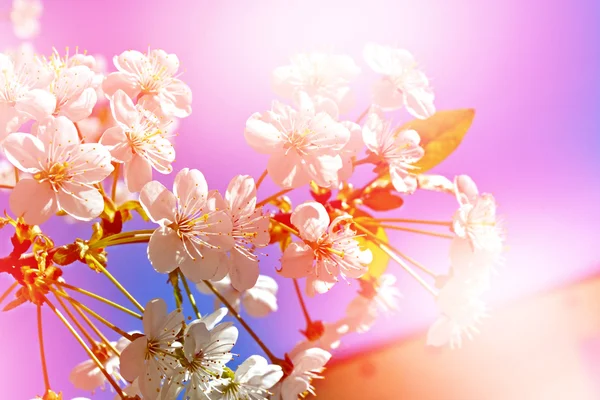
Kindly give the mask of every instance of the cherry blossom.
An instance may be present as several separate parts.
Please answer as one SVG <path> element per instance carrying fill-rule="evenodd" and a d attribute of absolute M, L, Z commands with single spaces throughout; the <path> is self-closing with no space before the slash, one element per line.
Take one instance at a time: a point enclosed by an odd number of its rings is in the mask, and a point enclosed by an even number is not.
<path fill-rule="evenodd" d="M 291 216 L 291 222 L 297 228 L 303 243 L 293 242 L 287 247 L 282 257 L 280 275 L 289 278 L 307 278 L 307 295 L 312 296 L 316 293 L 326 293 L 338 280 L 338 276 L 349 278 L 358 278 L 367 272 L 368 266 L 372 260 L 371 250 L 361 250 L 356 239 L 356 232 L 347 224 L 352 218 L 348 215 L 338 217 L 330 223 L 330 218 L 322 204 L 315 202 L 307 202 L 296 207 Z"/>
<path fill-rule="evenodd" d="M 302 351 L 312 348 L 320 348 L 327 351 L 336 349 L 340 346 L 342 337 L 350 332 L 350 327 L 345 319 L 332 323 L 322 323 L 319 321 L 313 321 L 313 324 L 320 323 L 322 326 L 322 330 L 318 336 L 313 338 L 309 337 L 298 343 L 296 345 L 290 352 L 290 356 L 292 357 Z"/>
<path fill-rule="evenodd" d="M 348 111 L 354 101 L 349 85 L 360 73 L 360 69 L 351 57 L 344 55 L 336 55 L 321 53 L 303 53 L 292 56 L 290 65 L 279 67 L 273 71 L 272 84 L 275 93 L 285 98 L 292 99 L 298 91 L 303 91 L 313 98 L 321 97 L 333 100 L 338 106 L 342 112 Z"/>
<path fill-rule="evenodd" d="M 69 49 L 67 48 L 66 54 L 63 58 L 55 48 L 52 54 L 47 60 L 44 57 L 45 67 L 55 76 L 50 86 L 50 92 L 55 96 L 56 102 L 53 113 L 55 116 L 64 115 L 74 122 L 78 122 L 90 116 L 98 98 L 96 92 L 99 81 L 103 80 L 103 75 L 98 76 L 93 70 L 96 66 L 96 59 L 92 56 L 78 53 L 78 49 L 74 55 L 69 54 Z"/>
<path fill-rule="evenodd" d="M 125 165 L 124 177 L 129 191 L 134 192 L 139 192 L 145 184 L 151 181 L 153 169 L 165 175 L 173 171 L 171 164 L 175 159 L 175 151 L 171 143 L 165 136 L 163 129 L 168 123 L 143 106 L 143 102 L 134 105 L 133 101 L 122 90 L 118 90 L 111 99 L 111 109 L 116 125 L 106 130 L 100 139 L 100 143 L 104 145 L 109 149 L 114 160 Z"/>
<path fill-rule="evenodd" d="M 232 223 L 225 209 L 224 201 L 217 192 L 209 192 L 207 183 L 202 173 L 198 170 L 185 168 L 178 173 L 171 192 L 157 181 L 148 182 L 143 188 L 140 194 L 140 203 L 152 221 L 160 225 L 153 234 L 148 245 L 148 257 L 155 270 L 161 273 L 167 273 L 179 268 L 187 278 L 195 282 L 215 277 L 223 263 L 227 263 L 226 251 L 230 250 L 235 242 L 231 235 Z"/>
<path fill-rule="evenodd" d="M 490 286 L 492 276 L 495 271 L 495 267 L 502 263 L 502 259 L 501 255 L 503 248 L 502 238 L 498 235 L 496 231 L 491 230 L 479 237 L 480 246 L 474 247 L 468 239 L 457 237 L 452 240 L 450 248 L 450 255 L 452 276 L 462 280 L 472 285 L 481 287 L 481 291 L 486 291 Z"/>
<path fill-rule="evenodd" d="M 257 355 L 253 355 L 247 359 L 237 367 L 235 373 L 226 370 L 224 375 L 228 377 L 209 394 L 210 400 L 235 400 L 239 399 L 254 400 L 265 400 L 269 398 L 269 389 L 273 387 L 281 378 L 283 374 L 282 368 L 277 365 L 269 364 L 265 358 Z"/>
<path fill-rule="evenodd" d="M 78 66 L 86 66 L 93 74 L 91 85 L 91 87 L 95 90 L 98 101 L 102 101 L 104 98 L 104 94 L 102 90 L 102 84 L 105 78 L 106 66 L 106 59 L 101 55 L 91 55 L 86 52 L 80 53 L 77 47 L 74 54 L 70 54 L 69 48 L 67 46 L 65 55 L 61 56 L 58 51 L 54 48 L 52 54 L 47 62 L 51 69 L 55 71 L 59 71 L 63 69 Z"/>
<path fill-rule="evenodd" d="M 56 101 L 53 95 L 47 90 L 53 79 L 53 74 L 44 67 L 36 57 L 20 56 L 14 59 L 4 54 L 0 54 L 0 111 L 0 140 L 8 134 L 16 131 L 25 122 L 32 119 L 39 121 L 51 115 L 54 110 Z"/>
<path fill-rule="evenodd" d="M 338 182 L 348 181 L 354 172 L 354 167 L 353 163 L 358 154 L 364 149 L 364 142 L 362 136 L 362 128 L 356 123 L 349 121 L 343 121 L 342 124 L 347 128 L 350 133 L 350 137 L 346 145 L 341 149 L 340 156 L 342 159 L 342 167 L 338 172 Z"/>
<path fill-rule="evenodd" d="M 290 359 L 293 369 L 289 374 L 284 377 L 282 381 L 273 387 L 273 400 L 297 400 L 300 395 L 307 392 L 315 396 L 314 388 L 311 383 L 312 380 L 322 378 L 319 374 L 323 372 L 325 364 L 330 360 L 331 354 L 323 349 L 317 348 L 311 348 L 298 353 Z"/>
<path fill-rule="evenodd" d="M 256 151 L 270 156 L 267 167 L 268 174 L 276 184 L 284 188 L 296 188 L 307 184 L 313 179 L 320 187 L 327 187 L 338 181 L 338 171 L 344 166 L 340 153 L 350 139 L 350 132 L 344 125 L 336 121 L 325 111 L 316 112 L 314 104 L 304 92 L 299 94 L 301 105 L 299 111 L 278 102 L 273 103 L 272 110 L 264 113 L 255 113 L 246 121 L 245 138 L 249 145 Z"/>
<path fill-rule="evenodd" d="M 441 314 L 430 328 L 427 335 L 427 344 L 434 346 L 442 346 L 449 343 L 452 348 L 461 347 L 462 343 L 462 336 L 465 335 L 471 340 L 474 333 L 479 333 L 476 325 L 483 317 L 487 316 L 485 304 L 478 297 L 481 293 L 481 285 L 473 285 L 460 279 L 453 277 L 445 284 L 439 292 L 437 300 L 437 304 Z"/>
<path fill-rule="evenodd" d="M 188 326 L 184 335 L 183 352 L 184 357 L 180 361 L 181 365 L 173 371 L 167 384 L 166 391 L 180 392 L 172 386 L 184 387 L 184 398 L 197 399 L 204 399 L 221 381 L 217 379 L 222 373 L 226 363 L 230 361 L 232 357 L 231 351 L 238 337 L 238 329 L 229 323 L 218 324 L 211 329 L 202 321 L 194 321 Z"/>
<path fill-rule="evenodd" d="M 396 286 L 396 277 L 391 274 L 384 274 L 377 278 L 364 279 L 360 281 L 361 289 L 358 296 L 351 301 L 347 308 L 345 322 L 349 324 L 351 330 L 360 333 L 364 333 L 370 330 L 372 326 L 380 315 L 391 315 L 399 310 L 399 302 L 402 296 L 399 290 Z"/>
<path fill-rule="evenodd" d="M 220 292 L 235 309 L 239 311 L 242 305 L 248 315 L 255 318 L 264 317 L 278 309 L 277 298 L 278 285 L 274 279 L 265 275 L 259 275 L 255 285 L 251 288 L 244 291 L 239 291 L 234 288 L 231 283 L 231 279 L 227 276 L 221 280 L 212 283 L 215 288 Z M 197 283 L 197 289 L 204 294 L 214 294 L 203 282 Z M 215 299 L 215 308 L 219 307 L 221 303 L 219 299 Z"/>
<path fill-rule="evenodd" d="M 176 367 L 174 359 L 167 356 L 173 350 L 171 346 L 176 339 L 181 329 L 184 318 L 180 310 L 175 310 L 168 314 L 166 303 L 161 299 L 153 299 L 146 305 L 143 319 L 144 335 L 137 338 L 122 351 L 120 359 L 120 372 L 123 377 L 131 382 L 138 379 L 139 388 L 145 399 L 156 399 L 164 375 Z"/>
<path fill-rule="evenodd" d="M 189 87 L 176 77 L 179 67 L 179 58 L 174 54 L 168 54 L 163 49 L 150 50 L 145 54 L 132 50 L 128 50 L 113 58 L 113 62 L 118 71 L 108 75 L 103 84 L 103 89 L 107 96 L 113 96 L 118 89 L 123 90 L 131 98 L 145 99 L 149 104 L 159 105 L 162 114 L 168 117 L 184 118 L 191 114 L 192 93 Z"/>
<path fill-rule="evenodd" d="M 250 289 L 255 285 L 259 275 L 258 259 L 253 250 L 254 248 L 267 246 L 270 240 L 269 231 L 269 217 L 262 214 L 261 208 L 256 209 L 256 188 L 253 178 L 247 175 L 238 175 L 231 180 L 225 195 L 225 202 L 233 224 L 232 233 L 235 243 L 231 253 L 231 269 L 229 273 L 232 285 L 239 291 Z"/>
<path fill-rule="evenodd" d="M 417 187 L 417 181 L 415 175 L 410 172 L 416 168 L 412 164 L 416 163 L 424 154 L 423 148 L 419 146 L 420 138 L 418 133 L 413 130 L 404 130 L 400 131 L 392 128 L 390 122 L 385 120 L 379 108 L 373 107 L 368 116 L 362 132 L 364 142 L 370 152 L 384 163 L 388 165 L 391 180 L 394 187 L 398 192 L 411 193 L 415 191 Z"/>
<path fill-rule="evenodd" d="M 12 9 L 10 17 L 15 35 L 16 36 L 21 39 L 28 39 L 34 37 L 39 33 L 40 27 L 39 19 L 40 19 L 43 9 L 43 5 L 41 0 L 13 0 Z"/>
<path fill-rule="evenodd" d="M 435 114 L 434 95 L 427 77 L 422 71 L 417 68 L 417 64 L 411 53 L 406 50 L 375 44 L 368 44 L 364 50 L 364 56 L 368 65 L 377 73 L 383 75 L 381 79 L 376 82 L 373 89 L 373 102 L 386 110 L 394 110 L 405 106 L 409 113 L 418 118 L 427 118 Z"/>
<path fill-rule="evenodd" d="M 104 201 L 94 184 L 101 182 L 113 171 L 108 150 L 97 144 L 80 144 L 75 126 L 65 117 L 52 118 L 38 128 L 37 136 L 24 133 L 13 133 L 3 141 L 3 147 L 8 160 L 20 170 L 31 174 L 33 178 L 26 178 L 19 181 L 10 195 L 10 207 L 14 214 L 23 217 L 28 224 L 41 224 L 60 209 L 78 220 L 89 220 L 100 215 L 104 207 Z"/>
<path fill-rule="evenodd" d="M 77 388 L 82 390 L 94 392 L 97 388 L 104 389 L 107 380 L 106 378 L 93 360 L 89 359 L 77 365 L 71 372 L 69 378 L 70 382 Z M 119 356 L 111 352 L 105 346 L 99 345 L 98 348 L 102 348 L 101 356 L 97 353 L 97 358 L 101 361 L 106 371 L 118 379 L 120 379 L 119 371 Z M 110 342 L 115 349 L 120 352 L 131 342 L 127 338 L 122 338 L 115 342 Z"/>
<path fill-rule="evenodd" d="M 455 213 L 453 221 L 453 231 L 458 237 L 468 239 L 474 248 L 481 248 L 487 245 L 495 249 L 501 242 L 501 238 L 499 234 L 496 215 L 496 203 L 494 197 L 490 194 L 479 194 L 477 187 L 470 177 L 462 175 L 455 178 L 455 184 L 456 196 L 459 203 L 459 210 Z"/>

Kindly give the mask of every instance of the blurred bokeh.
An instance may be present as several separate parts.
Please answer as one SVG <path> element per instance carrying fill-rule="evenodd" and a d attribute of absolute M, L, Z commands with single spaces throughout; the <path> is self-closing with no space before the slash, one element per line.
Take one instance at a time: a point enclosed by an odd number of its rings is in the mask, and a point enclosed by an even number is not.
<path fill-rule="evenodd" d="M 194 97 L 192 116 L 181 122 L 177 139 L 175 171 L 188 166 L 204 172 L 211 188 L 223 190 L 232 176 L 241 173 L 259 176 L 267 159 L 251 151 L 243 139 L 244 122 L 253 112 L 267 109 L 274 96 L 270 88 L 270 73 L 297 52 L 321 50 L 350 54 L 364 70 L 354 87 L 358 104 L 349 117 L 355 117 L 369 105 L 369 89 L 375 76 L 361 59 L 363 45 L 370 41 L 400 46 L 412 51 L 433 82 L 438 110 L 474 107 L 478 115 L 462 146 L 434 172 L 451 177 L 460 173 L 470 174 L 482 190 L 494 193 L 504 217 L 509 247 L 505 264 L 494 281 L 489 298 L 492 317 L 485 322 L 481 335 L 451 356 L 427 349 L 420 334 L 433 320 L 437 312 L 432 298 L 397 268 L 390 266 L 404 295 L 401 314 L 378 322 L 369 334 L 349 336 L 335 355 L 346 361 L 331 365 L 330 379 L 323 384 L 323 398 L 480 400 L 487 399 L 592 399 L 587 366 L 600 364 L 598 340 L 557 334 L 555 328 L 575 325 L 572 308 L 546 305 L 544 291 L 565 287 L 600 271 L 599 235 L 600 231 L 600 126 L 600 3 L 594 0 L 549 2 L 541 0 L 489 2 L 465 0 L 381 1 L 360 2 L 315 0 L 296 1 L 112 0 L 45 0 L 41 35 L 32 41 L 38 53 L 49 54 L 52 48 L 78 47 L 108 58 L 127 49 L 161 48 L 178 55 Z M 26 400 L 43 391 L 33 307 L 25 306 L 0 316 L 0 398 Z M 142 303 L 156 296 L 173 297 L 164 277 L 153 272 L 146 258 L 145 245 L 112 248 L 109 253 L 113 273 Z M 280 313 L 250 323 L 276 353 L 283 354 L 301 339 L 302 318 L 291 283 L 280 279 Z M 69 370 L 86 357 L 51 314 L 46 314 L 51 383 L 69 398 L 87 394 L 73 389 L 67 379 Z M 441 240 L 394 234 L 390 238 L 402 250 L 440 273 L 448 269 L 447 244 Z M 432 219 L 449 218 L 456 205 L 446 195 L 416 195 L 407 199 L 398 215 Z M 328 321 L 339 319 L 357 287 L 339 287 L 307 303 L 314 317 Z M 336 395 L 349 381 L 344 365 L 390 372 L 369 385 L 378 386 L 377 396 Z M 122 300 L 119 293 L 106 281 L 80 264 L 65 269 L 70 280 L 108 297 Z M 57 218 L 43 227 L 59 244 L 90 235 L 87 224 L 69 225 Z M 559 375 L 588 385 L 574 387 L 573 396 L 551 389 Z M 0 49 L 18 45 L 8 21 L 0 23 Z M 244 334 L 235 349 L 242 359 L 261 350 Z M 588 294 L 576 314 L 586 318 L 598 307 L 599 297 Z M 262 273 L 274 276 L 278 257 L 273 255 L 261 263 Z M 523 317 L 524 308 L 538 305 L 548 319 Z M 129 330 L 139 329 L 137 322 L 117 314 L 119 326 Z M 384 352 L 368 353 L 372 364 L 361 362 L 362 352 L 392 343 Z M 212 297 L 197 295 L 202 313 L 212 310 Z M 504 368 L 488 369 L 493 354 L 504 355 Z M 541 372 L 550 360 L 562 360 L 553 374 Z M 10 251 L 7 233 L 1 232 L 1 256 Z M 259 198 L 269 195 L 276 189 L 270 182 L 261 188 Z M 1 0 L 0 14 L 6 15 L 11 1 Z M 8 277 L 0 275 L 0 291 L 10 284 Z M 438 386 L 436 396 L 426 391 L 434 380 Z M 530 386 L 545 384 L 550 390 L 536 392 Z M 366 180 L 369 170 L 359 171 L 357 181 Z M 98 393 L 92 398 L 111 399 L 111 393 Z M 6 208 L 7 196 L 2 193 L 0 206 Z M 159 178 L 170 186 L 172 175 Z M 506 388 L 505 397 L 497 394 L 499 387 Z M 143 227 L 140 222 L 132 222 L 131 229 Z M 412 372 L 397 380 L 399 371 Z M 292 197 L 297 201 L 308 198 L 303 194 Z M 484 357 L 489 364 L 477 364 Z"/>

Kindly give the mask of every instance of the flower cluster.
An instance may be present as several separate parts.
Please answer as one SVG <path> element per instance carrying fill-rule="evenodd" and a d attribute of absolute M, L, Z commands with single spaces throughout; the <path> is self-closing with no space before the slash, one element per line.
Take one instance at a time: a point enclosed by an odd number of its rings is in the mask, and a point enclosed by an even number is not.
<path fill-rule="evenodd" d="M 455 150 L 472 122 L 473 110 L 435 111 L 433 92 L 426 75 L 407 50 L 369 43 L 364 50 L 365 63 L 378 75 L 366 110 L 353 121 L 348 116 L 357 100 L 351 87 L 362 69 L 347 55 L 317 53 L 299 54 L 273 72 L 273 90 L 286 101 L 274 100 L 270 109 L 248 116 L 243 136 L 250 147 L 266 157 L 264 172 L 256 180 L 250 175 L 234 175 L 223 193 L 211 188 L 201 170 L 189 168 L 174 169 L 176 154 L 172 139 L 178 121 L 191 115 L 192 89 L 181 79 L 179 57 L 160 49 L 126 51 L 113 57 L 114 71 L 109 73 L 102 57 L 76 51 L 63 56 L 55 49 L 46 57 L 35 54 L 29 45 L 0 55 L 0 188 L 8 190 L 10 211 L 0 222 L 0 227 L 13 226 L 12 252 L 0 261 L 0 271 L 14 276 L 14 282 L 0 298 L 0 304 L 19 288 L 4 309 L 9 311 L 27 302 L 36 305 L 45 388 L 41 399 L 62 399 L 62 394 L 51 389 L 44 352 L 41 307 L 50 308 L 90 356 L 71 371 L 70 380 L 75 387 L 92 393 L 109 385 L 119 399 L 271 399 L 294 400 L 316 391 L 313 385 L 346 335 L 368 333 L 379 317 L 399 312 L 402 297 L 395 274 L 386 269 L 391 260 L 432 295 L 441 312 L 426 336 L 429 345 L 460 347 L 465 336 L 471 339 L 487 310 L 481 296 L 488 290 L 503 251 L 503 233 L 498 224 L 494 196 L 480 192 L 471 178 L 462 174 L 451 179 L 427 173 Z M 157 297 L 142 306 L 108 270 L 108 250 L 111 246 L 146 243 L 149 269 L 166 276 L 178 308 L 168 313 L 166 301 Z M 277 357 L 252 329 L 244 317 L 263 318 L 278 311 L 279 285 L 272 274 L 293 284 L 305 320 L 299 326 L 304 337 L 289 351 Z M 388 234 L 395 230 L 448 239 L 450 269 L 440 272 L 433 271 L 396 247 Z M 401 206 L 417 191 L 439 191 L 458 201 L 457 211 L 444 221 L 397 218 Z M 61 267 L 80 261 L 112 282 L 130 301 L 133 309 L 74 285 Z M 339 289 L 338 281 L 357 288 L 356 296 L 345 306 L 345 315 L 337 321 L 314 320 L 303 299 Z M 39 30 L 40 1 L 14 0 L 11 18 L 18 37 L 30 37 Z M 46 221 L 63 217 L 66 222 L 88 221 L 92 235 L 59 246 L 43 231 Z M 126 332 L 74 295 L 100 301 L 141 321 L 142 332 Z M 257 343 L 265 355 L 251 355 L 236 364 L 233 351 L 241 325 Z M 189 283 L 204 295 L 215 295 L 215 312 L 202 316 Z M 308 188 L 311 198 L 293 205 L 287 193 Z M 146 221 L 150 229 L 126 230 L 126 223 L 135 217 Z M 357 186 L 362 177 L 354 171 L 363 166 L 371 166 L 371 180 Z M 275 266 L 266 255 L 268 245 L 282 253 Z M 94 324 L 97 320 L 119 336 L 112 341 Z M 261 197 L 265 179 L 270 179 L 278 191 Z M 399 126 L 391 122 L 403 109 L 411 120 Z M 172 191 L 156 178 L 171 173 L 173 177 Z M 194 317 L 183 315 L 187 307 Z"/>

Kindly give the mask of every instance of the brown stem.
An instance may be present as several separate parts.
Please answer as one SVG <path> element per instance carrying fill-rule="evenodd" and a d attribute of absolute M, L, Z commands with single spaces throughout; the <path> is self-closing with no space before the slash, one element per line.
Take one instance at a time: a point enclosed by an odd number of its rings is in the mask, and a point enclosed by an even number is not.
<path fill-rule="evenodd" d="M 274 364 L 278 364 L 282 361 L 274 356 L 274 355 L 252 329 L 239 314 L 235 309 L 220 293 L 212 284 L 210 281 L 203 281 L 206 285 L 216 296 L 228 309 L 229 311 L 238 321 L 246 330 Z"/>
<path fill-rule="evenodd" d="M 42 320 L 41 305 L 37 305 L 37 321 L 38 337 L 40 352 L 43 376 L 46 392 L 50 390 L 50 386 L 45 355 L 43 333 L 43 327 Z"/>
<path fill-rule="evenodd" d="M 266 168 L 260 176 L 256 183 L 256 188 L 258 191 L 258 189 L 266 177 L 268 172 Z"/>
<path fill-rule="evenodd" d="M 196 303 L 195 299 L 191 291 L 186 278 L 181 271 L 182 270 L 178 270 L 181 282 L 182 282 L 189 301 L 196 315 L 200 320 L 201 316 L 201 315 L 197 306 Z"/>
<path fill-rule="evenodd" d="M 284 189 L 272 195 L 261 201 L 256 204 L 256 207 L 259 207 L 264 205 L 268 203 L 273 200 L 277 199 L 279 197 L 284 195 L 289 192 L 293 190 L 294 189 Z"/>
<path fill-rule="evenodd" d="M 46 298 L 44 298 L 45 303 L 49 306 L 56 315 L 84 349 L 90 358 L 94 361 L 97 366 L 108 381 L 122 399 L 126 399 L 127 397 L 123 392 L 119 385 L 115 381 L 111 374 L 109 374 L 102 363 L 98 359 L 91 349 L 86 345 L 84 341 L 58 309 Z"/>
<path fill-rule="evenodd" d="M 295 290 L 305 318 L 308 326 L 312 325 L 312 321 L 309 314 L 302 295 L 297 279 L 294 278 L 293 281 L 295 288 Z"/>
<path fill-rule="evenodd" d="M 111 199 L 114 203 L 115 201 L 117 189 L 117 185 L 119 176 L 120 168 L 120 164 L 116 163 L 114 167 L 114 171 L 112 184 L 111 193 Z"/>

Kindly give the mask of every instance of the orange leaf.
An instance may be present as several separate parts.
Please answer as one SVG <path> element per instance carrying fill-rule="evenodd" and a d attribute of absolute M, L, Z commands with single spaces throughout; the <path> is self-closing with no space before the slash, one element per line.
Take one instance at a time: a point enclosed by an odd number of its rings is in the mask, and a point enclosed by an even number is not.
<path fill-rule="evenodd" d="M 378 211 L 387 211 L 399 208 L 403 205 L 403 199 L 396 195 L 392 194 L 390 188 L 379 187 L 375 187 L 370 190 L 365 192 L 362 198 L 363 204 L 373 210 Z"/>
<path fill-rule="evenodd" d="M 418 132 L 421 138 L 421 145 L 425 150 L 424 157 L 414 165 L 419 168 L 414 172 L 422 173 L 432 169 L 446 159 L 449 155 L 453 153 L 460 144 L 471 125 L 475 115 L 475 109 L 456 109 L 458 110 L 440 111 L 435 113 L 432 117 L 423 120 L 417 119 L 410 122 L 400 127 L 398 131 L 409 129 L 413 129 Z"/>

